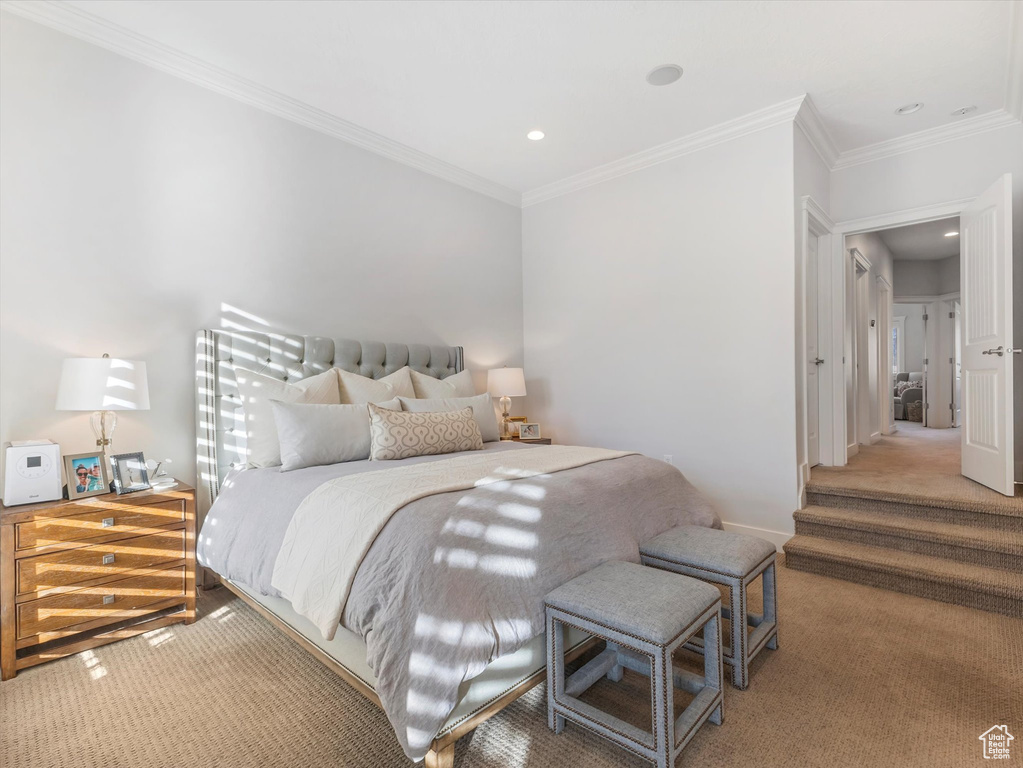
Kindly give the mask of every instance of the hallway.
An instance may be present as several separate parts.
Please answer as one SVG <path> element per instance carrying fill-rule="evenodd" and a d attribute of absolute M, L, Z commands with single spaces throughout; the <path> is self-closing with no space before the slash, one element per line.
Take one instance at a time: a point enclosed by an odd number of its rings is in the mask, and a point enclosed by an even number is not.
<path fill-rule="evenodd" d="M 964 504 L 979 511 L 987 511 L 1023 517 L 1023 490 L 1018 484 L 1015 498 L 1006 497 L 962 476 L 960 472 L 960 429 L 929 429 L 916 422 L 897 421 L 897 433 L 883 437 L 874 445 L 860 447 L 859 453 L 844 467 L 816 467 L 811 470 L 810 486 L 818 490 L 837 489 L 855 491 L 862 497 L 920 503 L 953 502 L 957 508 Z"/>

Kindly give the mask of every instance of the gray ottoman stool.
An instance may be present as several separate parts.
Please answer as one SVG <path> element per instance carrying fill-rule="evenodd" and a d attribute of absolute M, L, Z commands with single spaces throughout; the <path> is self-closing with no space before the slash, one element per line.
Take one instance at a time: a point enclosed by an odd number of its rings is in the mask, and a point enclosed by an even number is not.
<path fill-rule="evenodd" d="M 721 605 L 719 590 L 706 583 L 627 562 L 609 561 L 552 591 L 546 598 L 548 711 L 549 727 L 560 734 L 567 718 L 663 768 L 674 766 L 674 760 L 705 721 L 722 724 Z M 649 733 L 580 700 L 578 696 L 605 675 L 616 682 L 622 678 L 623 666 L 651 676 L 652 729 Z M 571 625 L 607 641 L 607 648 L 569 677 L 565 679 L 563 624 Z M 703 628 L 704 672 L 702 676 L 672 667 L 672 653 Z M 678 720 L 674 716 L 673 684 L 695 696 Z"/>
<path fill-rule="evenodd" d="M 776 549 L 774 545 L 759 538 L 697 526 L 679 526 L 641 545 L 640 550 L 643 564 L 689 576 L 705 581 L 728 586 L 730 591 L 730 606 L 723 609 L 723 616 L 731 620 L 731 644 L 723 650 L 723 661 L 732 667 L 732 683 L 741 690 L 748 687 L 748 663 L 765 647 L 777 649 Z M 747 587 L 763 573 L 763 615 L 747 613 L 746 602 Z M 700 652 L 700 640 L 696 638 L 685 647 Z M 747 635 L 746 623 L 755 628 Z"/>

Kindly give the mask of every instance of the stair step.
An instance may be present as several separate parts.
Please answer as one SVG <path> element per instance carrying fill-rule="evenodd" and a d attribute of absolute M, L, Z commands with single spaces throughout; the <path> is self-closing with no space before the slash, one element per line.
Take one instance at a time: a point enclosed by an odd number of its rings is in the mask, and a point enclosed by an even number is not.
<path fill-rule="evenodd" d="M 1023 533 L 937 521 L 918 517 L 895 515 L 863 510 L 829 507 L 811 506 L 794 513 L 797 534 L 840 540 L 932 556 L 949 558 L 961 562 L 1023 572 Z"/>
<path fill-rule="evenodd" d="M 881 513 L 885 515 L 917 518 L 952 524 L 1023 533 L 1023 515 L 1006 506 L 990 507 L 952 499 L 945 500 L 927 499 L 918 496 L 869 490 L 816 485 L 811 482 L 806 487 L 807 504 L 812 506 Z"/>
<path fill-rule="evenodd" d="M 1023 617 L 1023 573 L 951 561 L 943 558 L 844 541 L 797 535 L 784 545 L 787 567 L 942 601 L 1010 615 Z"/>

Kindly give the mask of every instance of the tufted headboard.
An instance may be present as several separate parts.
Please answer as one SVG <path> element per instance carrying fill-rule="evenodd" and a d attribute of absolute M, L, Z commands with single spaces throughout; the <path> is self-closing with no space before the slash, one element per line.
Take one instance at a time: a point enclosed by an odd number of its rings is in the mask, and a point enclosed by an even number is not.
<path fill-rule="evenodd" d="M 335 367 L 372 378 L 381 378 L 407 365 L 419 372 L 443 379 L 463 370 L 462 347 L 390 344 L 268 332 L 245 332 L 202 330 L 196 334 L 196 436 L 197 446 L 196 507 L 200 523 L 216 496 L 229 469 L 246 464 L 244 417 L 235 375 L 236 366 L 286 381 L 303 379 Z"/>

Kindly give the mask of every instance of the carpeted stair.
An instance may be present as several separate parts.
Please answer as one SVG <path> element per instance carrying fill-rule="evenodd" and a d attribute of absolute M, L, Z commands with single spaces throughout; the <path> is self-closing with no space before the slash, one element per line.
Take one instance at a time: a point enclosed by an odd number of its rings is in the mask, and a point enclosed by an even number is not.
<path fill-rule="evenodd" d="M 785 546 L 787 567 L 952 603 L 1023 618 L 1023 517 L 1014 503 L 988 505 L 965 499 L 884 492 L 861 488 L 842 488 L 835 485 L 811 485 L 807 486 L 807 507 L 794 513 L 796 535 Z"/>

